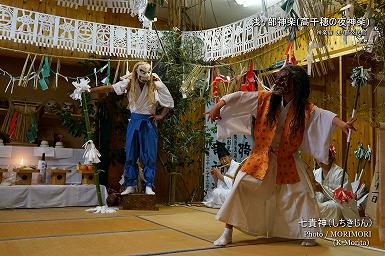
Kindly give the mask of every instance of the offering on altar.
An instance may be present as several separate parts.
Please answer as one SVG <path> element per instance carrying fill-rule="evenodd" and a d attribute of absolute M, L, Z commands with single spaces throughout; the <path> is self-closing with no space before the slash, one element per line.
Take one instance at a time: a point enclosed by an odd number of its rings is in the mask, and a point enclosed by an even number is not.
<path fill-rule="evenodd" d="M 83 173 L 93 173 L 93 165 L 91 164 L 92 165 L 86 164 L 81 164 L 80 162 L 77 166 L 77 171 Z"/>
<path fill-rule="evenodd" d="M 50 181 L 52 185 L 65 185 L 66 179 L 66 173 L 71 171 L 69 169 L 53 168 L 52 168 L 47 171 L 50 173 Z"/>
<path fill-rule="evenodd" d="M 86 165 L 88 164 L 80 164 L 80 162 L 77 166 L 77 171 L 81 173 L 82 173 L 82 184 L 95 184 L 94 179 L 93 166 L 92 164 Z"/>
<path fill-rule="evenodd" d="M 31 185 L 32 181 L 32 173 L 40 172 L 38 168 L 34 166 L 22 166 L 13 170 L 16 172 L 16 178 L 15 185 Z"/>
<path fill-rule="evenodd" d="M 0 168 L 0 185 L 2 183 L 3 173 L 9 171 L 6 169 Z"/>

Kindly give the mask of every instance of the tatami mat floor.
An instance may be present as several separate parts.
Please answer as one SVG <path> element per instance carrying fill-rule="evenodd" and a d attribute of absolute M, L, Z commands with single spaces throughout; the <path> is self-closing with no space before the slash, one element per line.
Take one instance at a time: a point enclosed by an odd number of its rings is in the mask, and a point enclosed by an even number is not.
<path fill-rule="evenodd" d="M 121 210 L 113 214 L 96 214 L 85 212 L 85 208 L 78 207 L 70 208 L 34 209 L 0 210 L 0 256 L 79 256 L 95 255 L 99 256 L 142 255 L 265 255 L 297 255 L 327 256 L 336 255 L 341 256 L 362 255 L 373 256 L 384 255 L 385 251 L 376 251 L 352 246 L 334 247 L 331 241 L 317 240 L 320 246 L 308 248 L 300 246 L 297 241 L 282 239 L 266 239 L 249 236 L 238 231 L 234 231 L 234 243 L 230 246 L 223 248 L 214 247 L 211 242 L 216 239 L 223 230 L 223 224 L 215 220 L 214 215 L 217 210 L 200 207 L 174 206 L 172 207 L 160 207 L 160 211 L 127 211 Z"/>

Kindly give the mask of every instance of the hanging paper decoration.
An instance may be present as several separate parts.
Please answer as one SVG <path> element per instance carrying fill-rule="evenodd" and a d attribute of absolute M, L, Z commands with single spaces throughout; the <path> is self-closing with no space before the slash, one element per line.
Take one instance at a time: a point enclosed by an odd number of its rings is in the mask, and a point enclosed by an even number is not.
<path fill-rule="evenodd" d="M 286 0 L 281 6 L 281 7 L 285 12 L 287 17 L 290 19 L 294 20 L 295 22 L 293 22 L 292 26 L 289 27 L 289 34 L 288 38 L 291 42 L 295 41 L 296 37 L 296 33 L 299 29 L 296 21 L 300 18 L 299 17 L 298 15 L 294 10 L 294 4 L 295 0 Z M 286 30 L 288 27 L 289 26 L 286 26 Z"/>
<path fill-rule="evenodd" d="M 60 68 L 60 59 L 58 59 L 57 62 L 55 77 L 55 88 L 58 88 L 58 80 Z"/>
<path fill-rule="evenodd" d="M 37 54 L 35 54 L 30 64 L 30 66 L 26 74 L 23 79 L 24 79 L 24 81 L 23 86 L 26 87 L 29 81 L 30 80 L 34 78 L 33 76 L 35 73 L 36 72 L 32 72 L 32 70 L 34 66 L 35 61 L 37 57 Z"/>
<path fill-rule="evenodd" d="M 287 45 L 287 47 L 285 51 L 285 57 L 286 55 L 284 66 L 288 65 L 289 64 L 290 58 L 289 53 L 292 45 L 290 41 L 289 41 Z"/>
<path fill-rule="evenodd" d="M 310 77 L 312 70 L 312 65 L 314 61 L 313 52 L 314 47 L 315 49 L 315 42 L 313 41 L 312 40 L 309 44 L 308 48 L 307 59 L 307 73 Z"/>
<path fill-rule="evenodd" d="M 117 26 L 109 24 L 102 24 L 41 13 L 0 4 L 0 14 L 4 13 L 2 22 L 5 26 L 0 26 L 0 39 L 12 40 L 30 44 L 82 52 L 90 52 L 107 56 L 119 56 L 126 57 L 130 56 L 143 59 L 156 59 L 160 53 L 158 49 L 160 39 L 168 32 Z M 182 31 L 182 43 L 188 41 L 190 37 L 200 38 L 203 43 L 204 60 L 209 61 L 237 55 L 257 49 L 286 37 L 288 33 L 283 26 L 266 29 L 267 17 L 285 17 L 285 13 L 278 4 L 267 8 L 267 13 L 263 11 L 233 23 L 221 27 L 199 31 Z M 148 1 L 142 0 L 130 0 L 135 6 L 130 15 L 139 15 L 139 19 L 151 26 L 151 22 L 143 14 Z M 57 31 L 54 33 L 42 33 L 45 31 Z"/>
<path fill-rule="evenodd" d="M 356 158 L 358 161 L 357 168 L 354 180 L 356 181 L 358 177 L 358 173 L 359 173 L 362 160 L 364 158 L 365 152 L 365 147 L 364 149 L 362 142 L 354 152 L 354 154 Z"/>
<path fill-rule="evenodd" d="M 362 142 L 354 152 L 355 157 L 359 160 L 360 160 L 364 157 L 365 153 L 365 147 L 364 149 Z"/>
<path fill-rule="evenodd" d="M 285 51 L 285 59 L 283 67 L 284 66 L 289 65 L 289 64 L 296 65 L 298 64 L 298 60 L 297 62 L 294 52 L 293 46 L 291 41 L 289 41 L 287 45 L 287 47 Z"/>
<path fill-rule="evenodd" d="M 28 71 L 24 77 L 25 69 L 20 77 L 14 77 L 8 72 L 0 68 L 0 75 L 8 76 L 9 80 L 4 92 L 7 92 L 10 88 L 10 92 L 12 95 L 15 82 L 18 82 L 23 85 L 26 86 L 30 80 L 34 80 L 33 85 L 36 90 L 39 84 L 44 91 L 48 88 L 48 79 L 51 73 L 55 75 L 55 87 L 59 86 L 58 85 L 58 80 L 59 76 L 63 78 L 68 82 L 70 80 L 75 80 L 75 83 L 84 83 L 80 81 L 83 80 L 89 81 L 89 77 L 95 77 L 96 85 L 98 85 L 98 73 L 102 73 L 106 70 L 105 78 L 102 81 L 103 83 L 110 84 L 111 70 L 111 63 L 110 61 L 101 68 L 98 71 L 95 67 L 93 73 L 86 75 L 82 78 L 78 77 L 77 78 L 69 77 L 60 74 L 60 62 L 59 58 L 55 70 L 51 69 L 49 64 L 48 57 L 44 56 L 41 60 L 39 65 L 38 72 L 31 72 L 31 68 L 35 60 L 36 54 L 32 61 L 31 66 Z M 78 99 L 80 98 L 76 92 L 72 96 Z"/>
<path fill-rule="evenodd" d="M 225 90 L 228 88 L 229 83 L 229 79 L 222 75 L 218 75 L 217 77 L 215 69 L 214 67 L 213 74 L 213 79 L 212 83 L 213 87 L 212 96 L 215 97 L 217 104 L 219 101 L 219 85 L 222 84 Z"/>
<path fill-rule="evenodd" d="M 290 59 L 290 63 L 293 65 L 297 65 L 298 63 L 298 62 L 295 56 L 294 52 L 294 48 L 292 47 L 291 46 L 290 57 L 291 55 Z"/>
<path fill-rule="evenodd" d="M 370 145 L 368 145 L 368 148 L 365 153 L 364 160 L 365 158 L 364 166 L 365 168 L 365 164 L 367 160 L 368 161 L 371 159 L 372 151 L 370 147 Z"/>
<path fill-rule="evenodd" d="M 30 59 L 30 54 L 28 54 L 23 67 L 22 72 L 20 76 L 20 80 L 19 81 L 18 86 L 21 86 L 22 82 L 23 82 L 25 70 L 28 63 L 29 57 Z"/>
<path fill-rule="evenodd" d="M 49 61 L 47 56 L 44 56 L 44 63 L 41 69 L 40 73 L 42 77 L 39 81 L 39 84 L 41 88 L 43 91 L 48 89 L 48 84 L 49 80 L 48 78 L 50 75 L 50 68 Z"/>
<path fill-rule="evenodd" d="M 105 65 L 101 70 L 101 72 L 105 71 L 103 70 L 107 68 L 107 72 L 106 76 L 101 82 L 106 85 L 110 84 L 110 61 L 109 59 L 108 64 Z"/>
<path fill-rule="evenodd" d="M 102 156 L 96 148 L 92 140 L 89 140 L 81 147 L 85 148 L 85 151 L 83 155 L 85 165 L 86 164 L 99 163 L 100 161 L 99 157 Z"/>
<path fill-rule="evenodd" d="M 357 169 L 354 180 L 351 184 L 352 186 L 352 190 L 356 195 L 358 199 L 359 197 L 359 191 L 362 191 L 362 187 L 366 185 L 361 183 L 361 178 L 365 168 L 367 162 L 370 161 L 371 157 L 372 151 L 369 145 L 366 151 L 362 144 L 360 144 L 359 148 L 355 151 L 354 152 L 357 159 L 359 159 L 359 163 L 358 164 Z M 362 159 L 364 159 L 364 163 L 362 167 L 361 168 L 361 163 Z M 359 172 L 360 168 L 362 170 Z"/>
<path fill-rule="evenodd" d="M 357 67 L 353 68 L 351 77 L 352 81 L 352 85 L 353 87 L 362 86 L 366 84 L 367 84 L 368 81 L 370 76 L 369 73 L 371 71 L 370 67 L 369 69 L 364 69 L 363 66 L 359 66 L 361 67 Z"/>
<path fill-rule="evenodd" d="M 147 28 L 151 27 L 152 21 L 145 18 L 144 15 L 145 10 L 148 0 L 57 0 L 57 4 L 62 6 L 76 9 L 80 6 L 85 6 L 88 10 L 101 11 L 108 12 L 106 11 L 110 10 L 114 13 L 130 13 L 132 16 L 137 15 L 139 20 L 143 23 L 143 27 Z"/>
<path fill-rule="evenodd" d="M 212 96 L 215 97 L 216 103 L 220 102 L 219 101 L 218 94 L 218 89 L 217 80 L 215 68 L 213 70 L 213 80 L 212 85 L 213 83 L 213 89 Z"/>
<path fill-rule="evenodd" d="M 255 76 L 253 68 L 253 64 L 254 63 L 250 62 L 249 67 L 249 69 L 246 74 L 245 80 L 245 84 L 242 84 L 241 87 L 241 91 L 256 91 L 255 80 Z"/>
<path fill-rule="evenodd" d="M 362 174 L 366 165 L 367 162 L 371 160 L 372 151 L 370 147 L 370 145 L 368 145 L 368 147 L 366 151 L 365 152 L 364 158 L 365 160 L 362 168 L 360 173 L 358 177 L 358 180 L 360 180 L 362 176 Z"/>
<path fill-rule="evenodd" d="M 90 88 L 89 84 L 90 80 L 87 80 L 83 78 L 82 78 L 78 81 L 72 82 L 73 86 L 74 84 L 75 89 L 74 92 L 69 96 L 74 100 L 80 100 L 83 98 L 81 97 L 83 92 L 90 92 Z"/>

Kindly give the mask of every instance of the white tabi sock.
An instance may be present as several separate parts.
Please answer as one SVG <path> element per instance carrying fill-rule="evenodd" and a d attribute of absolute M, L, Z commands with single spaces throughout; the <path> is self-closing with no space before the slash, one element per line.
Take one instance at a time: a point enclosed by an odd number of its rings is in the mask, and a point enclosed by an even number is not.
<path fill-rule="evenodd" d="M 150 195 L 155 195 L 155 193 L 152 189 L 151 187 L 147 186 L 146 186 L 145 190 L 145 194 Z"/>
<path fill-rule="evenodd" d="M 121 194 L 121 195 L 125 195 L 135 193 L 136 191 L 136 187 L 134 186 L 128 186 Z"/>
<path fill-rule="evenodd" d="M 220 237 L 215 241 L 212 243 L 216 246 L 224 246 L 232 242 L 232 235 L 233 229 L 227 228 L 225 228 L 224 231 Z"/>

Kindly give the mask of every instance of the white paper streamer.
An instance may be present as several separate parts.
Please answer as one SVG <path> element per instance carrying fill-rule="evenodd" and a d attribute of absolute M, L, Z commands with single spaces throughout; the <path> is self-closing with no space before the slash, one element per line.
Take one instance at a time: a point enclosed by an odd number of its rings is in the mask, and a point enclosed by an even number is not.
<path fill-rule="evenodd" d="M 98 86 L 98 83 L 97 72 L 96 68 L 94 68 L 94 72 L 95 80 L 96 80 L 95 85 Z"/>
<path fill-rule="evenodd" d="M 81 102 L 81 96 L 83 92 L 90 92 L 90 88 L 89 84 L 90 80 L 89 79 L 81 78 L 79 79 L 81 80 L 72 82 L 72 83 L 75 87 L 75 88 L 74 92 L 70 95 L 71 98 L 75 100 L 80 100 Z"/>
<path fill-rule="evenodd" d="M 98 207 L 88 209 L 84 211 L 95 213 L 114 213 L 119 210 L 118 208 L 105 206 L 96 206 Z"/>
<path fill-rule="evenodd" d="M 83 146 L 84 149 L 85 147 L 85 151 L 83 155 L 84 161 L 85 164 L 96 163 L 97 163 L 101 162 L 99 158 L 101 155 L 97 149 L 96 148 L 92 140 L 88 140 Z"/>
<path fill-rule="evenodd" d="M 309 44 L 308 48 L 307 59 L 307 72 L 310 77 L 312 69 L 312 64 L 314 61 L 313 52 L 311 51 L 315 48 L 315 44 L 314 41 L 311 41 Z"/>

